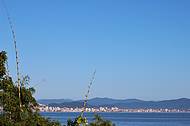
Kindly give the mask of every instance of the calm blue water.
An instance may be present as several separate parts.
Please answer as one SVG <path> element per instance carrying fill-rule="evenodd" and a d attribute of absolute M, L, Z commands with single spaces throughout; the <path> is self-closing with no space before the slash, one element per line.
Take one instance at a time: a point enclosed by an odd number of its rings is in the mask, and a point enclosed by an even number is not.
<path fill-rule="evenodd" d="M 117 126 L 190 126 L 190 113 L 98 113 L 104 118 L 113 121 L 116 125 Z M 67 119 L 69 118 L 73 119 L 81 113 L 71 113 L 53 112 L 45 112 L 40 114 L 43 115 L 43 116 L 51 118 L 51 119 L 60 121 L 62 124 L 66 124 Z M 93 118 L 94 113 L 85 113 L 85 115 L 90 122 Z"/>

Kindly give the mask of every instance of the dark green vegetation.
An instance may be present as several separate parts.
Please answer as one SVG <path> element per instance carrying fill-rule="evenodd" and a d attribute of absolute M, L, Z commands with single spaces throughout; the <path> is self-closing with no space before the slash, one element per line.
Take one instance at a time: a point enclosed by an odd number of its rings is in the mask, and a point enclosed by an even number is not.
<path fill-rule="evenodd" d="M 29 78 L 28 77 L 24 77 L 21 81 L 21 99 L 19 99 L 18 92 L 18 88 L 16 83 L 14 83 L 12 79 L 7 73 L 5 65 L 7 60 L 7 57 L 5 52 L 0 52 L 0 106 L 4 108 L 0 115 L 0 125 L 3 126 L 57 126 L 61 125 L 57 122 L 54 122 L 44 118 L 39 115 L 38 112 L 37 107 L 38 105 L 35 99 L 32 95 L 35 91 L 34 88 L 28 87 L 26 86 L 29 82 Z M 21 102 L 21 107 L 19 103 L 19 102 Z"/>
<path fill-rule="evenodd" d="M 94 121 L 90 123 L 90 126 L 114 126 L 116 125 L 111 122 L 112 121 L 102 119 L 99 115 L 95 115 L 94 120 Z"/>
<path fill-rule="evenodd" d="M 77 117 L 74 121 L 70 120 L 67 121 L 67 126 L 79 126 L 81 123 L 83 126 L 114 126 L 116 125 L 111 122 L 112 121 L 106 120 L 102 118 L 98 115 L 95 115 L 94 117 L 94 121 L 88 124 L 89 125 L 85 124 L 87 123 L 87 120 L 86 119 L 81 117 L 82 116 Z"/>
<path fill-rule="evenodd" d="M 21 79 L 21 83 L 20 92 L 21 96 L 19 100 L 19 92 L 17 84 L 17 81 L 15 84 L 10 76 L 9 76 L 5 66 L 6 66 L 7 59 L 6 52 L 2 51 L 4 52 L 0 52 L 0 106 L 3 107 L 3 110 L 0 114 L 0 126 L 58 126 L 62 125 L 58 122 L 52 121 L 43 117 L 39 115 L 37 107 L 38 107 L 38 105 L 34 97 L 32 96 L 35 91 L 34 88 L 30 87 L 29 84 L 29 78 L 30 77 L 26 76 Z M 87 125 L 87 119 L 82 116 L 78 116 L 74 121 L 70 120 L 68 120 L 67 126 L 78 126 L 82 125 L 87 126 L 113 126 L 113 124 L 109 121 L 105 120 L 98 116 L 95 116 L 95 120 Z"/>

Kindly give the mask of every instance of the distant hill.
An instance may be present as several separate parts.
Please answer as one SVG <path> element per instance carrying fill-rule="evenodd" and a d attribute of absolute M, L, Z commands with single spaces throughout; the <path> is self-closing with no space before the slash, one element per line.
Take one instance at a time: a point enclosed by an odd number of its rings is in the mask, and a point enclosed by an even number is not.
<path fill-rule="evenodd" d="M 119 103 L 107 105 L 106 104 L 102 106 L 104 106 L 111 107 L 116 106 L 120 108 L 124 108 L 137 109 L 141 108 L 146 109 L 146 108 L 159 109 L 190 109 L 190 99 L 182 98 L 180 99 L 171 100 L 157 101 L 145 101 L 133 102 L 129 103 L 125 102 L 127 103 L 122 102 L 124 103 Z"/>
<path fill-rule="evenodd" d="M 145 109 L 146 108 L 159 109 L 163 108 L 163 109 L 167 108 L 168 109 L 190 109 L 190 99 L 184 98 L 171 100 L 155 101 L 145 101 L 137 99 L 122 99 L 124 100 L 119 99 L 103 98 L 92 98 L 94 99 L 89 99 L 87 103 L 88 103 L 88 107 L 117 107 L 122 108 L 137 109 L 141 108 Z M 81 100 L 76 101 L 68 100 L 65 101 L 60 99 L 60 101 L 57 99 L 55 103 L 52 99 L 52 102 L 48 100 L 48 104 L 49 106 L 66 107 L 82 107 L 83 105 L 83 101 Z"/>
<path fill-rule="evenodd" d="M 134 99 L 128 99 L 122 100 L 118 99 L 104 98 L 92 98 L 94 99 L 89 99 L 88 102 L 89 105 L 97 106 L 108 105 L 112 105 L 120 103 L 121 104 L 126 103 L 124 104 L 129 103 L 138 102 L 142 102 L 142 100 Z"/>
<path fill-rule="evenodd" d="M 83 102 L 79 101 L 73 101 L 73 102 L 59 103 L 54 103 L 48 104 L 48 106 L 55 107 L 69 107 L 76 108 L 77 107 L 82 108 L 84 104 Z M 90 107 L 96 107 L 88 104 L 85 106 Z"/>
<path fill-rule="evenodd" d="M 63 103 L 72 102 L 72 100 L 70 99 L 40 99 L 36 101 L 38 102 L 38 103 L 47 105 L 53 103 L 58 103 L 56 104 Z"/>

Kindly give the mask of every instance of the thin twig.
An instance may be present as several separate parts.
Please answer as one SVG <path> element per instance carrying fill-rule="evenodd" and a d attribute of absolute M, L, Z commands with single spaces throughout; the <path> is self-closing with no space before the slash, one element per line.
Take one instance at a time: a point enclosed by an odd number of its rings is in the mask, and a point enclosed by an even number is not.
<path fill-rule="evenodd" d="M 83 109 L 81 113 L 81 117 L 83 117 L 84 112 L 85 112 L 88 99 L 89 93 L 90 93 L 90 89 L 95 79 L 96 71 L 96 69 L 93 73 L 92 77 L 88 86 L 88 88 L 87 92 L 85 96 L 83 107 Z"/>

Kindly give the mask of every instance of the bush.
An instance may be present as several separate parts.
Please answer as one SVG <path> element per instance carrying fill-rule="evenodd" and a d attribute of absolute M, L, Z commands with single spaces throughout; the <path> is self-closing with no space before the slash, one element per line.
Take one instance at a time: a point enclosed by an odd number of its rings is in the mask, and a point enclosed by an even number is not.
<path fill-rule="evenodd" d="M 38 114 L 38 108 L 37 110 L 38 105 L 34 97 L 32 96 L 35 91 L 34 88 L 24 86 L 29 83 L 29 78 L 28 76 L 24 77 L 21 81 L 21 85 L 20 90 L 21 96 L 19 99 L 19 88 L 16 83 L 14 83 L 11 77 L 6 74 L 6 69 L 5 64 L 7 61 L 7 57 L 5 52 L 3 51 L 4 52 L 0 52 L 0 106 L 3 107 L 3 112 L 1 112 L 0 117 L 0 125 L 3 126 L 60 126 L 60 123 L 52 121 L 49 120 L 43 117 Z M 21 107 L 20 105 L 21 102 Z"/>

